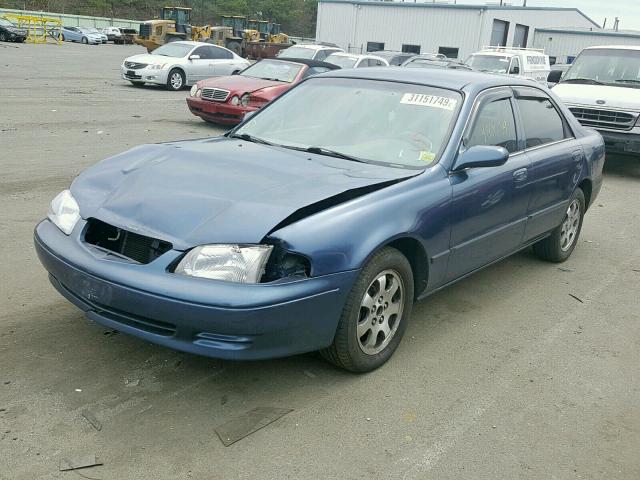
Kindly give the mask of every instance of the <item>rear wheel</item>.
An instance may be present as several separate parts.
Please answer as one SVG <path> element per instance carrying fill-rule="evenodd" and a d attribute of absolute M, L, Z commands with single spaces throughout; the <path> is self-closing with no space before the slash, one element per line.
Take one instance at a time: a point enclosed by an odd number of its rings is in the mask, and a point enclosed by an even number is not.
<path fill-rule="evenodd" d="M 577 243 L 582 226 L 585 209 L 585 199 L 584 194 L 579 187 L 574 192 L 570 199 L 569 203 L 562 222 L 559 226 L 554 229 L 548 237 L 534 244 L 533 249 L 536 255 L 545 260 L 553 262 L 563 262 L 569 258 Z"/>
<path fill-rule="evenodd" d="M 167 81 L 167 89 L 174 91 L 180 90 L 184 87 L 185 83 L 185 78 L 184 74 L 180 69 L 174 68 L 169 73 Z"/>
<path fill-rule="evenodd" d="M 355 372 L 366 372 L 378 368 L 390 358 L 399 344 L 406 329 L 412 309 L 414 290 L 413 276 L 410 264 L 404 255 L 394 248 L 386 247 L 374 255 L 359 275 L 346 301 L 332 346 L 320 352 L 323 357 L 337 366 Z"/>
<path fill-rule="evenodd" d="M 2 42 L 6 42 L 7 40 L 7 36 L 6 36 L 5 32 L 0 32 L 0 41 Z"/>

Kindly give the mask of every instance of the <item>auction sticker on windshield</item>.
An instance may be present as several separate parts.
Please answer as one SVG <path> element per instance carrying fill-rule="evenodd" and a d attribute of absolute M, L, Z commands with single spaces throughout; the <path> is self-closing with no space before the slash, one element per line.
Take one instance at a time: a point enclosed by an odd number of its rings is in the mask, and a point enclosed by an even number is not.
<path fill-rule="evenodd" d="M 432 95 L 413 93 L 405 93 L 402 97 L 400 103 L 404 104 L 425 106 L 434 108 L 438 108 L 448 110 L 454 110 L 457 104 L 457 100 L 453 98 Z"/>

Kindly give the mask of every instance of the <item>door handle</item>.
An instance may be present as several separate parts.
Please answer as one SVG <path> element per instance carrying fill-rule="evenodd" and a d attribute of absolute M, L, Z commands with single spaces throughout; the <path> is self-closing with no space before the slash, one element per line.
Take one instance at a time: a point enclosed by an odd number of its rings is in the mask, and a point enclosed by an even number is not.
<path fill-rule="evenodd" d="M 520 182 L 526 181 L 528 177 L 528 169 L 526 168 L 522 168 L 513 172 L 514 181 L 519 183 Z"/>

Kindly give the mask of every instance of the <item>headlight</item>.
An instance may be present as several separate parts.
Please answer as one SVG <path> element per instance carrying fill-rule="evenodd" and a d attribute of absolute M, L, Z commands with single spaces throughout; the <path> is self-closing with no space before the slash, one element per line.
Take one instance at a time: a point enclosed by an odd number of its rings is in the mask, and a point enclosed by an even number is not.
<path fill-rule="evenodd" d="M 233 105 L 238 105 L 239 103 L 239 98 L 237 96 L 233 96 L 230 100 L 230 103 Z"/>
<path fill-rule="evenodd" d="M 243 95 L 240 100 L 241 105 L 246 107 L 249 103 L 250 95 L 247 93 Z"/>
<path fill-rule="evenodd" d="M 265 269 L 266 264 L 273 247 L 269 245 L 253 245 L 247 246 L 218 244 L 220 245 L 207 245 L 199 246 L 190 251 L 180 262 L 176 268 L 175 273 L 191 276 L 240 283 L 258 283 Z"/>
<path fill-rule="evenodd" d="M 198 89 L 197 85 L 193 85 L 190 90 L 190 95 L 192 96 L 196 96 L 196 91 L 197 93 Z"/>
<path fill-rule="evenodd" d="M 48 218 L 63 232 L 68 236 L 73 230 L 80 218 L 79 207 L 76 201 L 69 190 L 65 190 L 60 193 L 52 200 L 48 214 Z"/>
<path fill-rule="evenodd" d="M 156 70 L 163 69 L 166 64 L 153 64 L 149 66 L 149 69 Z"/>

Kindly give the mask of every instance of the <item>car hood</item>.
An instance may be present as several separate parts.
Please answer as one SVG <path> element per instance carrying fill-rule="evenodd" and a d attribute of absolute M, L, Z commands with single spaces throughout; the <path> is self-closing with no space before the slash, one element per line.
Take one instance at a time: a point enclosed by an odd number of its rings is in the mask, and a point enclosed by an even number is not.
<path fill-rule="evenodd" d="M 212 87 L 226 89 L 233 93 L 239 93 L 241 94 L 246 92 L 251 93 L 255 91 L 273 87 L 289 87 L 291 84 L 284 82 L 248 77 L 241 75 L 228 76 L 208 79 L 198 82 L 198 87 Z"/>
<path fill-rule="evenodd" d="M 72 184 L 71 190 L 78 203 L 82 218 L 96 218 L 124 229 L 171 242 L 176 250 L 182 250 L 208 243 L 258 243 L 278 225 L 298 210 L 339 195 L 343 199 L 358 196 L 355 192 L 370 191 L 396 181 L 416 175 L 417 171 L 373 165 L 251 143 L 236 139 L 219 138 L 202 140 L 140 146 L 101 162 L 83 172 Z M 353 195 L 340 195 L 348 192 Z"/>
<path fill-rule="evenodd" d="M 164 55 L 141 54 L 136 55 L 132 56 L 126 58 L 125 61 L 148 64 L 158 64 L 175 63 L 179 58 L 163 56 Z"/>
<path fill-rule="evenodd" d="M 603 85 L 590 85 L 570 83 L 559 83 L 552 89 L 555 94 L 559 96 L 564 103 L 568 104 L 596 106 L 598 108 L 608 108 L 638 112 L 640 109 L 640 88 L 634 88 Z"/>

